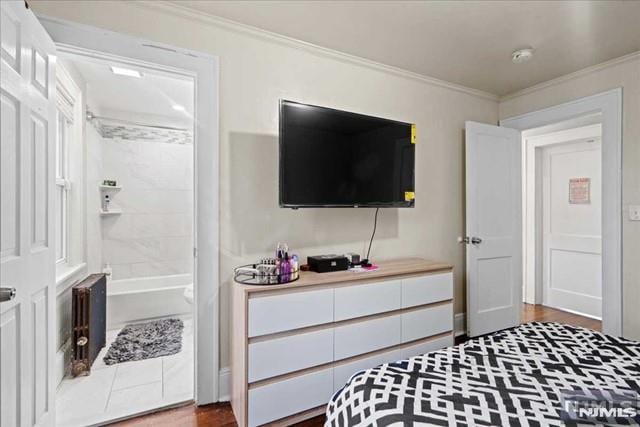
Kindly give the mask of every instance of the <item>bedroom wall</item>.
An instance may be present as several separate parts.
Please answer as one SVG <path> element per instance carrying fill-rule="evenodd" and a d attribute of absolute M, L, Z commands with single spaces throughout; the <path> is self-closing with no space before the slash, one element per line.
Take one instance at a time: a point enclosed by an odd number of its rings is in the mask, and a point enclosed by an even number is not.
<path fill-rule="evenodd" d="M 230 332 L 229 293 L 233 267 L 271 254 L 277 241 L 286 241 L 294 251 L 303 256 L 330 252 L 364 251 L 373 226 L 373 209 L 313 209 L 293 211 L 278 208 L 277 142 L 278 128 L 278 99 L 285 98 L 416 123 L 418 131 L 416 163 L 416 209 L 385 209 L 381 213 L 371 257 L 378 259 L 417 256 L 448 262 L 455 266 L 455 312 L 464 312 L 464 248 L 455 241 L 464 229 L 463 140 L 465 119 L 497 124 L 497 101 L 491 96 L 479 95 L 438 84 L 402 72 L 373 67 L 366 62 L 307 48 L 272 37 L 257 36 L 230 26 L 197 20 L 147 5 L 118 2 L 68 2 L 48 1 L 31 4 L 36 13 L 104 28 L 218 56 L 220 60 L 220 118 L 221 140 L 220 189 L 221 367 L 229 365 L 229 338 Z"/>
<path fill-rule="evenodd" d="M 564 78 L 550 85 L 523 91 L 501 101 L 499 105 L 500 119 L 504 119 L 619 87 L 623 88 L 623 158 L 622 162 L 623 198 L 623 333 L 627 338 L 640 339 L 640 312 L 636 307 L 640 298 L 640 222 L 629 221 L 629 205 L 640 205 L 640 54 L 636 54 L 624 61 L 605 67 L 597 67 L 590 72 L 577 73 L 569 78 Z"/>

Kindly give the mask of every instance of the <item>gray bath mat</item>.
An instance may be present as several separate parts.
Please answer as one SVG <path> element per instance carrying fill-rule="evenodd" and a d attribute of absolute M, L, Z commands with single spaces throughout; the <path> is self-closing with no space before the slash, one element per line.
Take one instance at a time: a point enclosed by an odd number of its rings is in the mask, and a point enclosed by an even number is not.
<path fill-rule="evenodd" d="M 106 365 L 110 365 L 123 362 L 134 361 L 175 354 L 180 352 L 182 343 L 182 334 L 184 326 L 182 320 L 170 318 L 145 323 L 128 325 L 122 329 L 108 350 L 103 360 Z"/>

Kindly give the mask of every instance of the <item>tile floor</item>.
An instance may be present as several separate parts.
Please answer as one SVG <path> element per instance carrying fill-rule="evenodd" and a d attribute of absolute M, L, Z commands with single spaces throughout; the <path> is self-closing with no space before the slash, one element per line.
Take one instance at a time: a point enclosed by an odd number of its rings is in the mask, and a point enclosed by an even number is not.
<path fill-rule="evenodd" d="M 139 413 L 143 413 L 159 408 L 173 405 L 193 399 L 193 323 L 191 318 L 183 318 L 185 328 L 183 332 L 182 350 L 178 354 L 151 359 L 122 363 L 108 366 L 101 360 L 120 330 L 107 331 L 107 344 L 95 361 L 90 376 L 66 379 L 58 387 L 56 398 L 56 409 L 57 427 L 70 427 L 95 425 Z"/>

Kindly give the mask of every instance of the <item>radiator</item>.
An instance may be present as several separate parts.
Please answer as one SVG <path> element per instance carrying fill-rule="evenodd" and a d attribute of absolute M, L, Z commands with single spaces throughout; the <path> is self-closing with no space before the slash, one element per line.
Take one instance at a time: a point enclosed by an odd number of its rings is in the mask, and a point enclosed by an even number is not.
<path fill-rule="evenodd" d="M 73 376 L 88 375 L 92 365 L 100 351 L 105 346 L 106 334 L 106 274 L 92 274 L 72 288 L 72 334 L 73 352 L 71 370 Z"/>

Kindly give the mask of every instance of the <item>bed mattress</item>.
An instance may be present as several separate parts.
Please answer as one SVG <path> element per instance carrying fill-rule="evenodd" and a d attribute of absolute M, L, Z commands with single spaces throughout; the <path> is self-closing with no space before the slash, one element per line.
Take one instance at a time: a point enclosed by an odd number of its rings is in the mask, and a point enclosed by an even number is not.
<path fill-rule="evenodd" d="M 570 390 L 588 393 L 594 390 L 608 390 L 629 395 L 640 392 L 640 342 L 613 337 L 587 329 L 554 323 L 533 322 L 468 341 L 461 345 L 447 348 L 409 359 L 383 365 L 354 374 L 343 388 L 335 393 L 327 407 L 327 426 L 443 425 L 448 426 L 476 425 L 483 426 L 552 426 L 567 425 L 562 419 L 562 393 Z"/>

